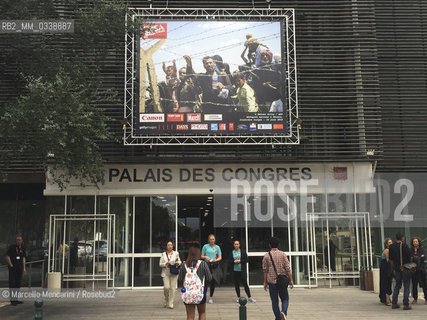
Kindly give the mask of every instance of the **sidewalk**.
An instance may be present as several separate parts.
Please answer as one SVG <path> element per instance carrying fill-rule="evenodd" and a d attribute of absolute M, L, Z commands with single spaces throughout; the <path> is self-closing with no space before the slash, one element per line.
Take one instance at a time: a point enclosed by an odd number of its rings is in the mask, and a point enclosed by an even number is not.
<path fill-rule="evenodd" d="M 335 288 L 296 289 L 290 290 L 290 307 L 288 311 L 288 319 L 323 319 L 327 320 L 342 319 L 354 320 L 359 319 L 376 319 L 385 318 L 389 320 L 400 320 L 404 317 L 413 320 L 425 320 L 427 316 L 427 305 L 422 304 L 423 300 L 419 299 L 420 304 L 413 306 L 413 310 L 403 311 L 402 308 L 395 310 L 380 304 L 377 294 L 360 290 L 353 287 Z M 162 290 L 143 291 L 139 290 L 129 291 L 119 291 L 114 301 L 98 300 L 94 303 L 78 301 L 47 301 L 44 306 L 44 320 L 76 320 L 102 319 L 109 320 L 132 320 L 137 319 L 164 320 L 169 319 L 186 320 L 185 309 L 177 293 L 175 301 L 175 309 L 171 310 L 162 307 Z M 235 301 L 235 294 L 232 288 L 220 288 L 215 292 L 214 304 L 207 304 L 207 318 L 217 320 L 238 320 L 238 305 Z M 274 320 L 270 302 L 268 294 L 262 289 L 252 289 L 252 294 L 258 303 L 248 303 L 248 319 L 255 320 Z M 22 305 L 15 306 L 7 305 L 0 308 L 0 320 L 34 319 L 34 303 L 26 302 Z M 402 294 L 398 300 L 401 304 Z"/>

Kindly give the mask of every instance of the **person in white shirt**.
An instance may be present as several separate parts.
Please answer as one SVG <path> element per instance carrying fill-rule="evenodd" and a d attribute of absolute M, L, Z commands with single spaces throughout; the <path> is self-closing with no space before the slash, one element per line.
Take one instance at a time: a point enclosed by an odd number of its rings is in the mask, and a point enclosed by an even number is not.
<path fill-rule="evenodd" d="M 162 269 L 161 276 L 163 278 L 164 288 L 164 297 L 165 295 L 164 308 L 169 307 L 167 308 L 173 309 L 175 305 L 173 305 L 175 294 L 177 287 L 177 283 L 179 270 L 173 267 L 178 267 L 182 264 L 178 252 L 173 250 L 173 244 L 170 240 L 167 244 L 167 250 L 162 253 L 160 260 L 159 265 Z M 172 266 L 172 272 L 170 271 Z M 178 272 L 176 274 L 173 272 Z"/>

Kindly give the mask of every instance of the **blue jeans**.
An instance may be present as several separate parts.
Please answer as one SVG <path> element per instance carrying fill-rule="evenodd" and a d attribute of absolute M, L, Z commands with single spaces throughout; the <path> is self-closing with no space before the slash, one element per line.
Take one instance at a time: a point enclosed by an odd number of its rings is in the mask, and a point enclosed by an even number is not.
<path fill-rule="evenodd" d="M 281 319 L 280 314 L 281 311 L 286 315 L 287 315 L 287 311 L 289 304 L 289 297 L 288 293 L 287 288 L 281 292 L 278 291 L 275 284 L 268 283 L 270 298 L 272 303 L 272 307 L 276 320 L 280 320 Z M 280 311 L 279 306 L 279 295 L 282 303 L 282 310 Z"/>
<path fill-rule="evenodd" d="M 395 275 L 396 283 L 393 292 L 392 300 L 392 304 L 397 304 L 399 292 L 403 283 L 404 288 L 403 303 L 404 307 L 409 305 L 409 294 L 410 290 L 411 278 L 410 276 L 406 276 L 400 271 L 395 271 Z"/>

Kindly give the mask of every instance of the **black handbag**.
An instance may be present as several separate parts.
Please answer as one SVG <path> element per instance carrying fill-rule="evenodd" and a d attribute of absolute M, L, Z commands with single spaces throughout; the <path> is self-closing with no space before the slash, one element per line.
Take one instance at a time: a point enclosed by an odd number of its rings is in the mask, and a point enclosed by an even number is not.
<path fill-rule="evenodd" d="M 170 264 L 169 269 L 171 274 L 175 274 L 175 275 L 179 274 L 180 270 L 179 266 L 174 265 Z M 167 253 L 167 252 L 165 252 L 166 257 L 169 263 L 169 259 Z"/>
<path fill-rule="evenodd" d="M 417 269 L 417 264 L 413 262 L 411 262 L 403 264 L 402 245 L 402 243 L 400 243 L 400 258 L 401 266 L 400 268 L 404 275 L 407 276 L 411 276 L 416 273 Z"/>
<path fill-rule="evenodd" d="M 289 276 L 285 274 L 278 274 L 277 271 L 274 261 L 272 257 L 271 252 L 269 252 L 269 255 L 275 272 L 277 277 L 276 284 L 276 288 L 280 291 L 281 291 L 287 288 L 290 282 Z"/>
<path fill-rule="evenodd" d="M 175 275 L 179 274 L 180 270 L 179 266 L 171 265 L 170 266 L 170 273 L 173 274 L 177 274 Z"/>

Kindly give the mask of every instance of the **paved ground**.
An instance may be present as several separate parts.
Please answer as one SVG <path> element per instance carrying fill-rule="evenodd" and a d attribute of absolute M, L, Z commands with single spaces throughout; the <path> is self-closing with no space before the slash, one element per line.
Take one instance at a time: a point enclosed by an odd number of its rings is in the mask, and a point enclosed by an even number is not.
<path fill-rule="evenodd" d="M 427 305 L 422 304 L 414 306 L 412 310 L 406 311 L 399 309 L 395 310 L 380 304 L 376 293 L 363 291 L 353 287 L 339 288 L 293 289 L 290 293 L 290 305 L 288 317 L 290 320 L 299 319 L 347 319 L 351 320 L 362 319 L 377 319 L 384 318 L 389 320 L 406 318 L 413 320 L 425 320 L 427 316 Z M 117 299 L 112 301 L 99 300 L 95 303 L 79 302 L 63 302 L 49 301 L 45 303 L 43 320 L 69 320 L 73 319 L 86 320 L 100 318 L 107 320 L 126 320 L 141 319 L 164 320 L 169 319 L 186 320 L 185 310 L 180 300 L 179 294 L 176 295 L 175 309 L 171 310 L 162 308 L 162 290 L 138 291 L 118 291 Z M 207 306 L 207 318 L 218 320 L 238 320 L 238 305 L 234 299 L 234 291 L 230 288 L 219 288 L 215 294 L 214 304 Z M 257 303 L 248 305 L 248 319 L 257 320 L 263 320 L 274 319 L 271 309 L 268 294 L 261 289 L 252 289 L 252 295 L 257 299 Z M 34 319 L 34 304 L 27 302 L 22 305 L 15 306 L 7 305 L 0 308 L 0 320 L 25 320 Z"/>

